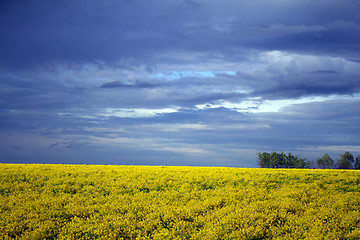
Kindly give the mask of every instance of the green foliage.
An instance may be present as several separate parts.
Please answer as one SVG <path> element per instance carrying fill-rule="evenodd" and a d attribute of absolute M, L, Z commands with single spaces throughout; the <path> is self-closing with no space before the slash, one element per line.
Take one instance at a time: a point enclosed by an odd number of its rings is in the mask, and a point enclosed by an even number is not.
<path fill-rule="evenodd" d="M 263 152 L 257 153 L 258 157 L 258 163 L 261 168 L 309 168 L 314 165 L 314 162 L 311 162 L 298 156 L 295 156 L 289 153 L 287 155 L 282 152 L 280 153 L 274 151 L 270 153 L 268 152 Z M 329 168 L 333 168 L 335 167 L 339 169 L 360 169 L 360 153 L 355 159 L 353 155 L 349 152 L 345 152 L 344 154 L 340 154 L 338 159 L 334 163 L 334 161 L 328 154 L 324 154 L 321 158 L 316 159 L 316 164 L 319 168 L 324 169 Z"/>
<path fill-rule="evenodd" d="M 267 152 L 258 153 L 258 162 L 260 167 L 263 168 L 306 168 L 310 167 L 310 162 L 298 156 L 295 156 L 290 153 L 287 155 L 282 152 L 280 153 L 274 152 L 269 153 Z"/>
<path fill-rule="evenodd" d="M 354 167 L 356 169 L 360 169 L 360 153 L 356 158 L 356 159 Z"/>
<path fill-rule="evenodd" d="M 355 160 L 354 161 L 354 156 L 349 152 L 345 152 L 344 154 L 340 154 L 339 157 L 340 157 L 336 162 L 336 167 L 340 169 L 350 169 L 352 168 L 352 164 Z"/>
<path fill-rule="evenodd" d="M 326 168 L 332 168 L 334 166 L 334 162 L 332 158 L 327 154 L 325 154 L 320 158 L 318 158 L 316 162 L 318 167 L 323 169 Z"/>

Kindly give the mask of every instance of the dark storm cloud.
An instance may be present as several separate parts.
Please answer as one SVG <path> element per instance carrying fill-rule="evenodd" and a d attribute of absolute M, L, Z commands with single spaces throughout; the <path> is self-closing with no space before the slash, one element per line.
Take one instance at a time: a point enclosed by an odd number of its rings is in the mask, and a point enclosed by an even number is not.
<path fill-rule="evenodd" d="M 308 73 L 292 74 L 286 75 L 274 80 L 275 84 L 274 85 L 266 86 L 262 89 L 259 89 L 253 92 L 253 96 L 260 96 L 265 99 L 279 99 L 298 98 L 306 96 L 329 95 L 333 94 L 344 95 L 349 95 L 357 93 L 360 91 L 360 77 L 346 74 L 347 73 L 338 73 L 334 71 L 317 71 Z"/>
<path fill-rule="evenodd" d="M 80 146 L 74 141 L 65 141 L 61 142 L 57 142 L 53 144 L 52 144 L 48 147 L 52 148 L 54 147 L 58 147 L 61 146 L 59 147 L 70 149 L 77 148 Z"/>
<path fill-rule="evenodd" d="M 238 48 L 251 46 L 256 49 L 302 51 L 326 53 L 337 53 L 343 56 L 355 56 L 359 51 L 358 43 L 360 35 L 357 11 L 360 7 L 358 1 L 320 1 L 313 3 L 299 1 L 274 3 L 260 0 L 250 2 L 216 1 L 199 2 L 195 1 L 173 1 L 169 2 L 155 1 L 148 2 L 142 1 L 62 1 L 53 2 L 45 1 L 3 1 L 1 9 L 0 20 L 1 37 L 0 44 L 0 65 L 15 68 L 60 62 L 93 62 L 100 61 L 111 62 L 126 66 L 130 64 L 151 64 L 162 60 L 156 57 L 161 52 L 181 50 L 209 53 L 214 52 L 227 55 L 234 55 L 234 51 L 242 51 Z"/>
<path fill-rule="evenodd" d="M 337 74 L 338 72 L 337 71 L 329 70 L 320 70 L 316 71 L 310 72 L 310 74 Z"/>
<path fill-rule="evenodd" d="M 11 67 L 17 67 L 50 63 L 59 61 L 72 62 L 83 62 L 101 60 L 113 62 L 122 61 L 125 66 L 129 59 L 145 58 L 156 49 L 169 47 L 178 41 L 177 36 L 179 25 L 177 18 L 173 16 L 172 5 L 167 11 L 166 6 L 159 6 L 159 3 L 142 3 L 123 1 L 107 1 L 102 3 L 95 1 L 59 1 L 55 2 L 41 1 L 34 3 L 30 1 L 6 1 L 1 9 L 1 25 L 2 37 L 0 42 L 1 50 L 1 64 Z"/>
<path fill-rule="evenodd" d="M 360 2 L 356 0 L 331 0 L 311 1 L 305 0 L 279 1 L 255 0 L 251 1 L 185 0 L 161 1 L 124 0 L 36 1 L 0 1 L 0 161 L 21 162 L 90 163 L 256 166 L 256 151 L 305 151 L 310 156 L 321 147 L 335 151 L 346 146 L 360 146 L 358 139 L 360 77 L 360 20 L 359 16 Z"/>
<path fill-rule="evenodd" d="M 12 150 L 20 150 L 22 148 L 19 146 L 12 146 Z"/>
<path fill-rule="evenodd" d="M 259 28 L 249 29 L 253 36 L 244 42 L 244 45 L 266 50 L 281 50 L 297 52 L 306 52 L 312 54 L 332 55 L 335 56 L 339 55 L 346 58 L 357 57 L 360 50 L 358 43 L 360 39 L 360 31 L 359 20 L 355 17 L 352 22 L 338 21 L 335 17 L 334 20 L 322 25 L 318 25 L 315 21 L 314 25 L 310 26 L 302 25 L 274 25 L 264 28 Z"/>
<path fill-rule="evenodd" d="M 51 80 L 43 79 L 39 76 L 24 77 L 8 78 L 0 73 L 3 81 L 0 84 L 2 97 L 2 101 L 0 103 L 1 108 L 6 109 L 36 109 L 49 110 L 69 107 L 69 104 L 75 108 L 77 101 L 79 104 L 79 97 L 84 94 L 84 89 L 76 87 L 67 87 Z"/>
<path fill-rule="evenodd" d="M 281 141 L 275 141 L 278 149 L 282 147 L 292 149 L 310 146 L 316 148 L 316 146 L 332 146 L 336 149 L 337 146 L 345 146 L 342 150 L 335 150 L 337 154 L 348 146 L 359 146 L 360 143 L 358 137 L 360 129 L 356 122 L 360 120 L 359 113 L 359 99 L 351 99 L 347 100 L 333 100 L 303 104 L 293 105 L 284 109 L 284 114 L 264 114 L 275 132 L 269 133 L 269 139 L 278 136 Z M 277 119 L 273 120 L 272 115 Z"/>

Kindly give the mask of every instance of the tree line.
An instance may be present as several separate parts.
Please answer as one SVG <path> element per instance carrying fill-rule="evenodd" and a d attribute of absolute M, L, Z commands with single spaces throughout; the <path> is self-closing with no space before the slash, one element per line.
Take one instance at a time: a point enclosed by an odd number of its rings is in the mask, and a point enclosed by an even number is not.
<path fill-rule="evenodd" d="M 263 152 L 257 153 L 258 157 L 258 163 L 261 168 L 308 168 L 313 167 L 315 163 L 305 159 L 298 156 L 295 156 L 290 153 L 286 154 L 282 152 L 279 153 L 274 151 L 270 153 L 268 152 Z M 338 160 L 337 158 L 335 162 L 328 154 L 325 154 L 321 157 L 316 160 L 316 166 L 323 169 L 327 168 L 332 169 L 332 168 L 343 169 L 360 169 L 360 153 L 355 159 L 354 155 L 349 152 L 345 152 L 344 154 L 340 154 Z"/>

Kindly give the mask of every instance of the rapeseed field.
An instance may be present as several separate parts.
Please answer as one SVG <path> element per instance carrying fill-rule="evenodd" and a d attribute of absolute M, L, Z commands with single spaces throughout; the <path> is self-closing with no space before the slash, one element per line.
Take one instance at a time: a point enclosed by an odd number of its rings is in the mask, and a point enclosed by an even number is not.
<path fill-rule="evenodd" d="M 206 167 L 116 166 L 75 165 L 0 164 L 0 239 L 210 239 L 360 239 L 360 171 L 351 170 L 283 169 L 257 169 Z"/>

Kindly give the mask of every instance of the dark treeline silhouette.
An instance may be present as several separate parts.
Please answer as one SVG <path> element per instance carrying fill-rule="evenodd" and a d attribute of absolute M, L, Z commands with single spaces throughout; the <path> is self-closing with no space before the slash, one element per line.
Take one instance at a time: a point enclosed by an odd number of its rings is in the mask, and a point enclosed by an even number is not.
<path fill-rule="evenodd" d="M 281 153 L 275 152 L 261 152 L 257 154 L 258 156 L 258 163 L 261 168 L 310 168 L 313 164 L 309 161 L 305 159 L 298 156 L 295 156 L 290 153 L 286 154 L 282 152 Z M 331 169 L 335 168 L 340 169 L 360 169 L 360 153 L 356 158 L 349 152 L 345 152 L 344 154 L 340 154 L 338 159 L 335 162 L 328 154 L 324 154 L 321 158 L 316 159 L 316 167 L 324 169 L 326 168 Z"/>
<path fill-rule="evenodd" d="M 344 154 L 340 154 L 338 159 L 335 161 L 327 154 L 325 154 L 320 158 L 317 159 L 316 163 L 319 168 L 328 168 L 347 169 L 360 169 L 360 153 L 356 158 L 349 152 L 345 152 Z"/>
<path fill-rule="evenodd" d="M 310 166 L 310 162 L 298 156 L 294 156 L 290 153 L 286 154 L 282 152 L 281 153 L 273 152 L 270 153 L 266 152 L 261 152 L 263 153 L 258 153 L 258 162 L 261 168 L 309 168 Z"/>

